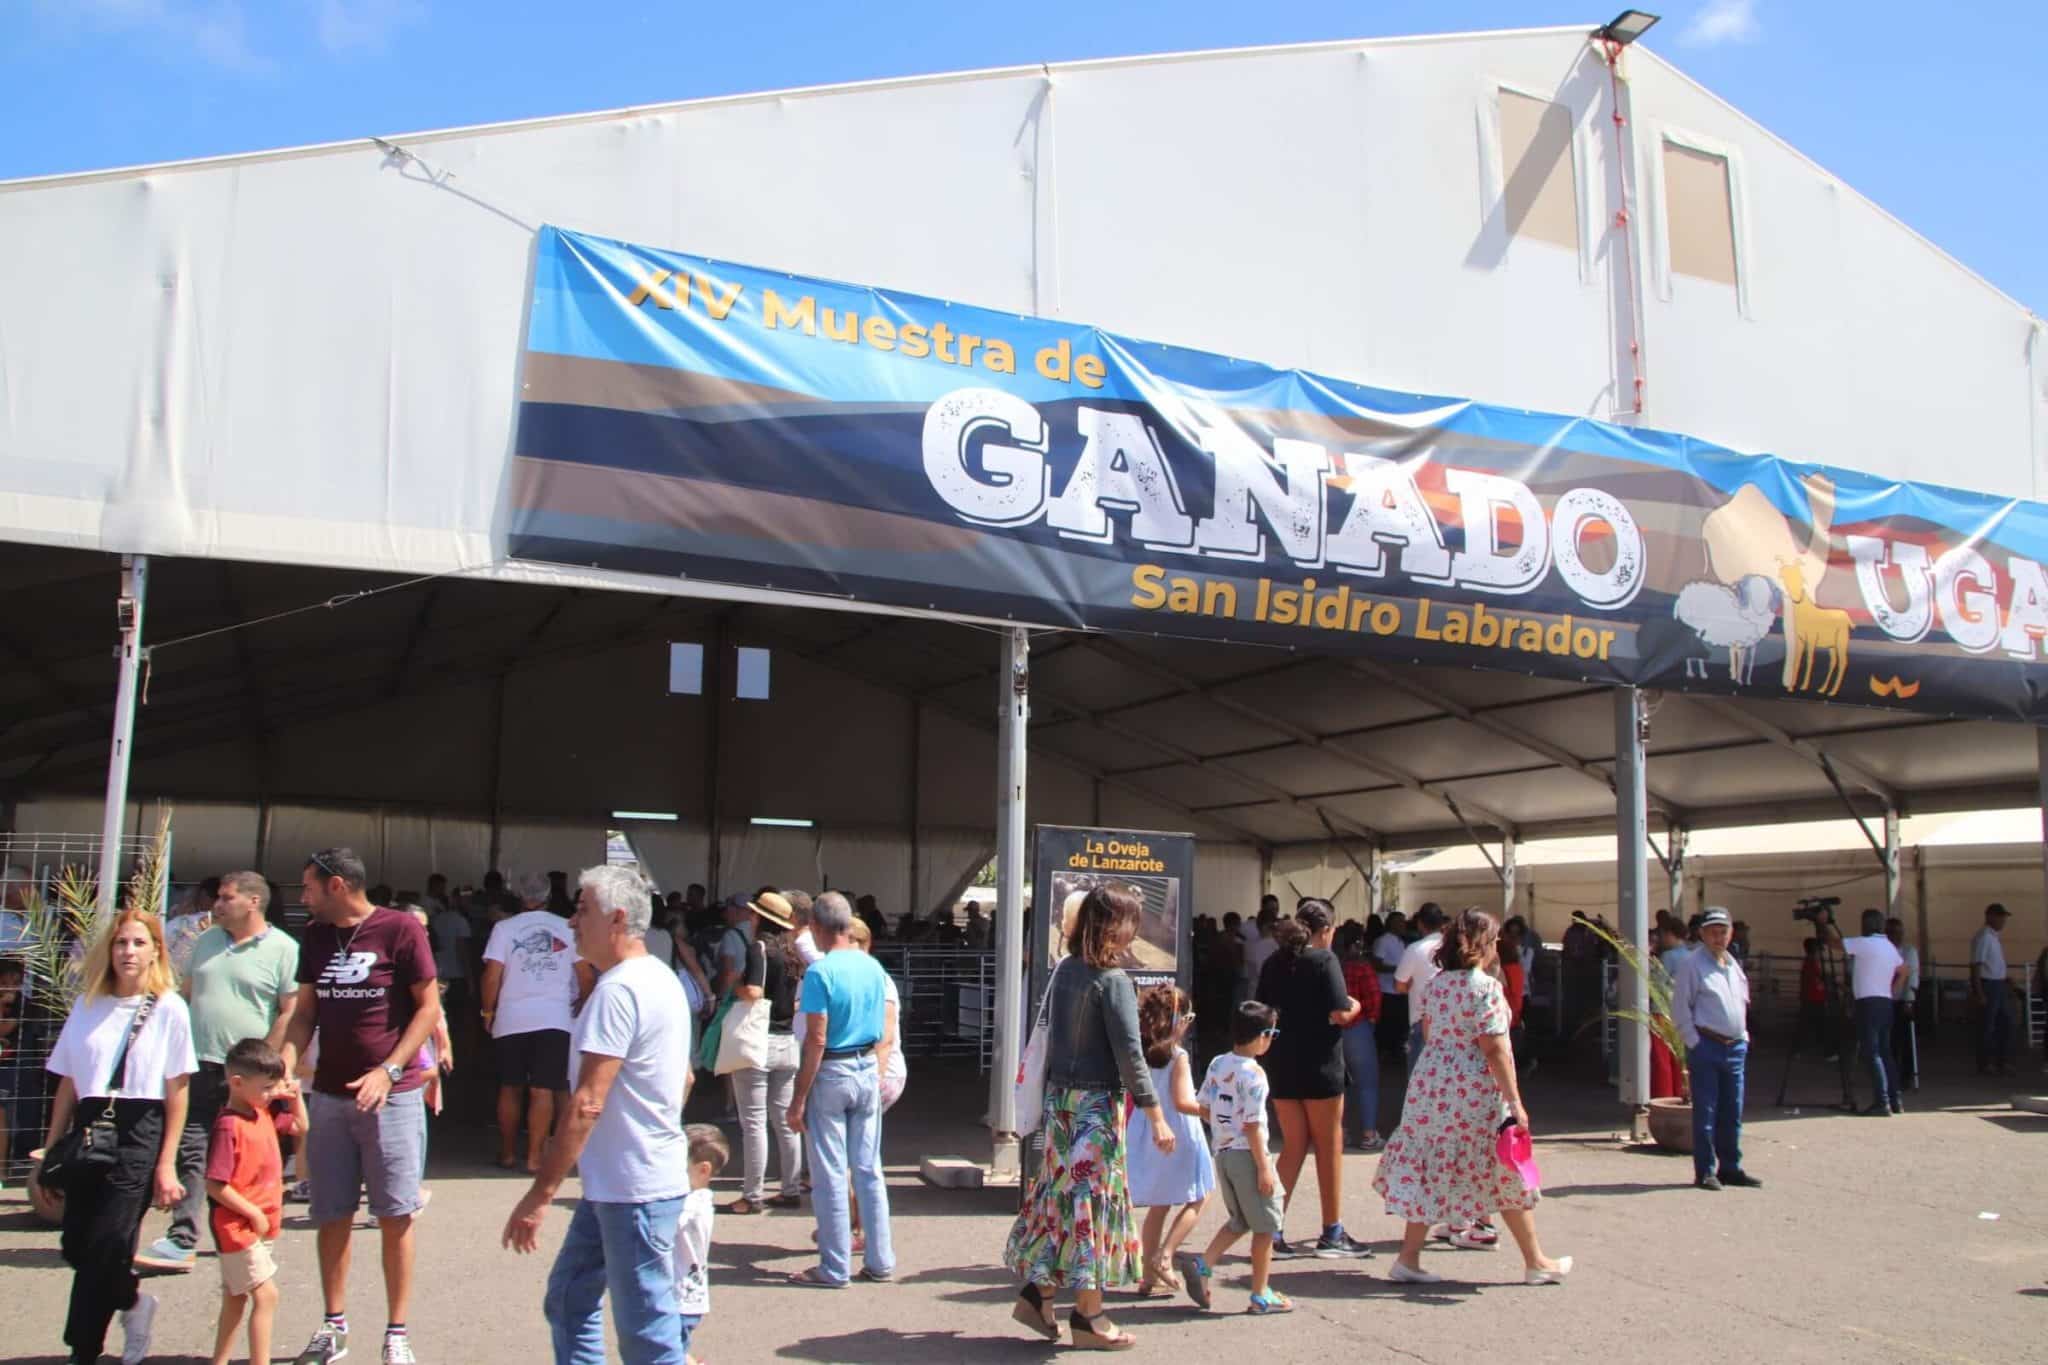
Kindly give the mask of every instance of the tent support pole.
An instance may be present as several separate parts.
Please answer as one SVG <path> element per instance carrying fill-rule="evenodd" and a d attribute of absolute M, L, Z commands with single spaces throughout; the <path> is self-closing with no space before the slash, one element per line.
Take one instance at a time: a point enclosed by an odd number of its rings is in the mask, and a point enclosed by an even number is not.
<path fill-rule="evenodd" d="M 1685 882 L 1684 864 L 1688 839 L 1687 832 L 1683 826 L 1674 825 L 1667 831 L 1667 843 L 1670 850 L 1670 856 L 1665 866 L 1668 888 L 1668 905 L 1671 914 L 1683 920 L 1687 917 L 1684 910 Z"/>
<path fill-rule="evenodd" d="M 506 675 L 505 671 L 499 671 L 493 686 L 490 735 L 491 741 L 489 772 L 489 802 L 490 818 L 487 869 L 501 872 L 502 836 L 502 754 Z"/>
<path fill-rule="evenodd" d="M 123 556 L 116 616 L 120 632 L 119 669 L 104 807 L 97 890 L 97 908 L 104 915 L 118 903 L 122 859 L 121 844 L 130 775 L 135 711 L 142 667 L 146 657 L 142 636 L 148 574 L 147 556 Z"/>
<path fill-rule="evenodd" d="M 1517 887 L 1516 882 L 1516 840 L 1513 833 L 1504 833 L 1502 837 L 1502 853 L 1500 865 L 1500 877 L 1502 892 L 1502 922 L 1516 914 Z"/>
<path fill-rule="evenodd" d="M 2044 884 L 2043 915 L 2043 930 L 2048 932 L 2048 727 L 2037 727 L 2037 753 L 2039 789 L 2044 838 L 2042 855 Z M 1926 951 L 1923 945 L 1923 957 Z"/>
<path fill-rule="evenodd" d="M 1023 1002 L 1026 961 L 1024 928 L 1025 834 L 1029 707 L 1029 639 L 1027 630 L 1013 627 L 1004 638 L 1004 665 L 999 672 L 999 790 L 996 815 L 998 910 L 996 925 L 996 1043 L 991 1078 L 992 1175 L 998 1182 L 1019 1178 L 1020 1161 L 1014 1081 L 1022 1050 Z"/>
<path fill-rule="evenodd" d="M 921 921 L 932 907 L 922 901 L 919 829 L 921 797 L 922 748 L 921 744 L 922 710 L 920 703 L 914 696 L 908 699 L 910 735 L 910 767 L 906 818 L 909 842 L 909 883 L 907 903 Z"/>
<path fill-rule="evenodd" d="M 1896 809 L 1888 808 L 1884 815 L 1884 848 L 1883 852 L 1885 913 L 1888 918 L 1901 917 L 1903 895 L 1900 817 Z"/>
<path fill-rule="evenodd" d="M 1618 928 L 1621 939 L 1634 945 L 1640 962 L 1649 960 L 1646 849 L 1648 845 L 1644 707 L 1640 689 L 1625 685 L 1614 690 Z M 1621 1102 L 1634 1110 L 1633 1126 L 1639 1139 L 1647 1136 L 1647 1106 L 1649 1098 L 1649 1034 L 1641 1023 L 1624 1021 L 1619 1028 Z M 1620 982 L 1620 1003 L 1641 1017 L 1649 1016 L 1647 975 L 1624 966 Z"/>
<path fill-rule="evenodd" d="M 721 720 L 722 702 L 727 684 L 725 615 L 721 614 L 715 619 L 708 654 L 709 664 L 704 693 L 704 755 L 705 806 L 707 830 L 707 860 L 705 876 L 708 902 L 716 907 L 724 896 L 721 880 L 722 858 L 722 812 L 720 796 Z"/>

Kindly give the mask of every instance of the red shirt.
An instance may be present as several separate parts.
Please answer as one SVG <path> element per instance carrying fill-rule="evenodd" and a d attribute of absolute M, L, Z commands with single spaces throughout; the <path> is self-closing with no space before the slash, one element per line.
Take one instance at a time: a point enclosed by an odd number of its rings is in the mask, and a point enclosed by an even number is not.
<path fill-rule="evenodd" d="M 1346 1027 L 1358 1027 L 1377 1022 L 1381 1012 L 1381 992 L 1374 964 L 1369 960 L 1346 960 L 1341 964 L 1347 993 L 1363 1007 L 1359 1018 Z"/>
<path fill-rule="evenodd" d="M 412 987 L 436 977 L 435 963 L 426 930 L 411 915 L 380 907 L 354 928 L 341 930 L 323 922 L 310 923 L 302 939 L 297 980 L 315 986 L 319 1053 L 313 1089 L 330 1095 L 347 1096 L 349 1083 L 387 1061 L 415 1014 Z M 428 1069 L 414 1056 L 393 1091 L 413 1090 L 424 1083 Z"/>
<path fill-rule="evenodd" d="M 1802 1002 L 1824 1004 L 1827 1000 L 1821 967 L 1817 959 L 1807 958 L 1802 963 L 1800 971 L 1800 990 Z"/>
<path fill-rule="evenodd" d="M 282 1162 L 278 1134 L 292 1129 L 291 1114 L 242 1114 L 227 1106 L 212 1127 L 204 1178 L 224 1183 L 264 1211 L 274 1232 L 280 1223 L 283 1200 Z M 224 1252 L 247 1250 L 259 1240 L 257 1232 L 243 1216 L 215 1203 L 209 1217 L 218 1248 Z"/>
<path fill-rule="evenodd" d="M 1502 961 L 1501 966 L 1505 993 L 1511 1013 L 1511 1027 L 1520 1025 L 1525 995 L 1525 972 L 1522 963 L 1518 961 Z"/>

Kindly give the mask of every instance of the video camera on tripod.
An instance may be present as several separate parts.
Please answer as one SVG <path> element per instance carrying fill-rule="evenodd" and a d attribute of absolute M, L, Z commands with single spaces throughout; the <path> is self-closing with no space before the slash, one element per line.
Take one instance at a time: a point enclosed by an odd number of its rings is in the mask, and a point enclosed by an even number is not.
<path fill-rule="evenodd" d="M 1792 911 L 1792 917 L 1797 921 L 1807 921 L 1818 927 L 1834 922 L 1834 909 L 1841 904 L 1841 897 L 1837 896 L 1822 897 L 1807 897 L 1798 901 Z"/>

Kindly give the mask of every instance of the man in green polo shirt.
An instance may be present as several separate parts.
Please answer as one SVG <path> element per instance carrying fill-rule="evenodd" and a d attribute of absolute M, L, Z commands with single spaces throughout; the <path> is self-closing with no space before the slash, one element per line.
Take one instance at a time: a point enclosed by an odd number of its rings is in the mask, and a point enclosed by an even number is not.
<path fill-rule="evenodd" d="M 197 938 L 182 989 L 189 1005 L 193 1042 L 200 1069 L 191 1079 L 187 1122 L 179 1145 L 178 1172 L 187 1193 L 175 1211 L 168 1233 L 135 1256 L 136 1265 L 158 1270 L 188 1271 L 194 1263 L 206 1198 L 204 1173 L 209 1135 L 226 1099 L 224 1059 L 236 1042 L 258 1037 L 279 1048 L 298 996 L 296 977 L 299 952 L 295 939 L 267 922 L 268 883 L 258 872 L 244 871 L 223 876 L 213 907 L 213 926 Z"/>

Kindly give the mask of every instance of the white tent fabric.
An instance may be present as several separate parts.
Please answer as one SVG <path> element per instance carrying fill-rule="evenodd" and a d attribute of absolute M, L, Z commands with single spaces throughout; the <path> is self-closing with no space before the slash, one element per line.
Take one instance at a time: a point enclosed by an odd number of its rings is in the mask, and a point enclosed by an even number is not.
<path fill-rule="evenodd" d="M 684 892 L 691 884 L 705 884 L 707 876 L 709 839 L 707 831 L 701 826 L 679 822 L 655 821 L 623 821 L 623 829 L 640 861 L 643 873 L 651 878 L 663 895 Z"/>

